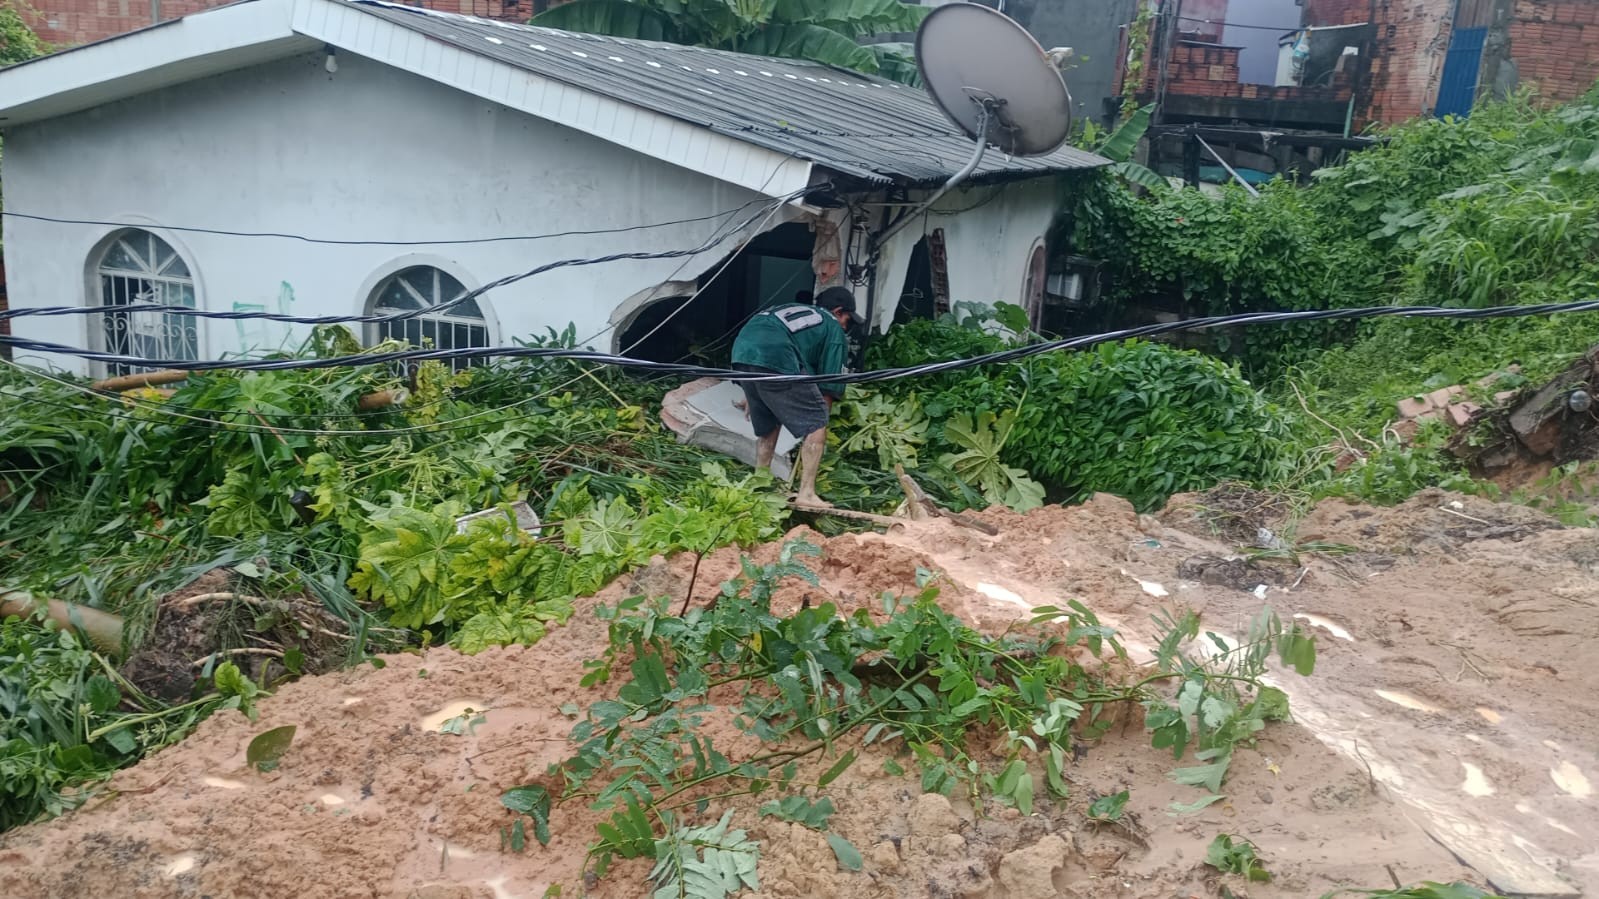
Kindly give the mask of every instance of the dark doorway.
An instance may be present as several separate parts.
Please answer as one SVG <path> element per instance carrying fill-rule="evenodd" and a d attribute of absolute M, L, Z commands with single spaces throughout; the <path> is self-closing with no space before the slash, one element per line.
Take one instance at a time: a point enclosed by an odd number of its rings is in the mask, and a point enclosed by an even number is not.
<path fill-rule="evenodd" d="M 787 223 L 757 237 L 726 262 L 712 268 L 699 282 L 697 295 L 662 299 L 644 308 L 621 330 L 615 348 L 625 356 L 667 362 L 695 362 L 721 365 L 728 360 L 732 343 L 739 329 L 756 311 L 767 306 L 795 302 L 802 292 L 808 294 L 815 288 L 811 260 L 814 238 L 806 223 Z"/>

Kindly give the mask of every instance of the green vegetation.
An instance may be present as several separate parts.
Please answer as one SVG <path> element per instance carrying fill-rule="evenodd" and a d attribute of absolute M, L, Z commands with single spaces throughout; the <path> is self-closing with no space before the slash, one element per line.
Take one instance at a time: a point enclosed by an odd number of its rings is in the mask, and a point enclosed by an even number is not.
<path fill-rule="evenodd" d="M 1170 613 L 1156 619 L 1164 634 L 1158 668 L 1123 683 L 1094 660 L 1125 655 L 1114 633 L 1080 602 L 1038 610 L 1031 627 L 996 639 L 976 632 L 939 606 L 937 584 L 928 576 L 911 596 L 883 595 L 881 615 L 864 608 L 846 616 L 830 602 L 782 616 L 773 613 L 770 600 L 784 579 L 818 580 L 800 560 L 820 552 L 805 542 L 790 542 L 773 565 L 748 562 L 712 607 L 674 615 L 672 598 L 637 597 L 596 611 L 609 623 L 609 646 L 584 683 L 621 680 L 615 696 L 581 710 L 570 737 L 577 749 L 542 781 L 514 788 L 501 799 L 517 816 L 507 829 L 512 847 L 525 817 L 533 821 L 536 840 L 548 843 L 551 808 L 570 801 L 607 813 L 590 845 L 587 872 L 602 877 L 616 858 L 654 858 L 657 896 L 721 896 L 753 878 L 758 847 L 730 829 L 731 809 L 711 829 L 685 827 L 685 811 L 737 796 L 776 794 L 759 811 L 825 832 L 834 806 L 824 792 L 855 763 L 864 746 L 890 747 L 889 774 L 918 770 L 921 789 L 949 794 L 959 788 L 978 807 L 998 803 L 1031 815 L 1036 807 L 1065 802 L 1072 744 L 1106 733 L 1124 703 L 1144 706 L 1155 747 L 1171 747 L 1179 759 L 1191 741 L 1204 764 L 1173 772 L 1179 783 L 1220 789 L 1234 747 L 1251 744 L 1266 720 L 1286 716 L 1286 696 L 1260 681 L 1271 654 L 1307 676 L 1315 663 L 1315 640 L 1297 628 L 1285 628 L 1265 609 L 1243 647 L 1203 660 L 1194 645 L 1201 637 L 1197 615 Z M 714 743 L 705 725 L 730 713 L 738 729 L 759 741 L 760 749 L 734 758 Z M 839 866 L 854 871 L 863 865 L 859 851 L 836 833 L 827 835 Z M 987 767 L 968 751 L 993 736 L 1006 748 L 1003 762 Z M 1099 821 L 1118 821 L 1128 795 L 1097 801 L 1089 813 Z M 739 699 L 710 705 L 711 689 L 737 687 Z M 1179 683 L 1175 707 L 1154 686 Z M 734 853 L 720 868 L 713 854 Z M 1047 792 L 1035 796 L 1035 773 Z"/>
<path fill-rule="evenodd" d="M 891 456 L 913 468 L 919 460 L 934 481 L 955 484 L 978 505 L 1001 503 L 1024 510 L 1048 498 L 1070 502 L 1100 490 L 1126 497 L 1142 510 L 1158 507 L 1173 493 L 1205 488 L 1223 480 L 1265 481 L 1284 473 L 1283 446 L 1288 437 L 1287 418 L 1226 363 L 1202 354 L 1143 341 L 1102 345 L 1088 352 L 1043 355 L 1022 363 L 956 372 L 851 390 L 842 414 L 858 427 L 843 448 L 875 451 L 854 456 L 857 465 L 880 465 Z M 979 319 L 968 318 L 965 325 L 921 320 L 898 326 L 869 350 L 868 367 L 898 367 L 998 350 L 1009 341 L 982 329 Z"/>
<path fill-rule="evenodd" d="M 167 398 L 143 389 L 115 402 L 84 394 L 80 385 L 5 367 L 0 379 L 0 590 L 19 589 L 120 614 L 126 621 L 124 659 L 151 642 L 160 598 L 221 569 L 240 620 L 221 609 L 197 663 L 218 692 L 197 687 L 171 707 L 152 698 L 74 635 L 14 617 L 0 624 L 0 774 L 0 827 L 70 807 L 77 787 L 175 739 L 215 707 L 241 706 L 276 679 L 356 661 L 412 643 L 450 643 L 470 653 L 497 644 L 533 643 L 572 615 L 571 601 L 658 553 L 704 552 L 729 543 L 749 544 L 776 536 L 783 512 L 779 495 L 758 478 L 735 479 L 645 417 L 638 402 L 659 392 L 620 376 L 567 365 L 506 365 L 454 373 L 428 362 L 407 405 L 358 413 L 359 396 L 397 386 L 387 369 L 197 374 Z M 537 505 L 549 524 L 537 535 L 520 532 L 511 517 L 478 519 L 458 534 L 455 516 L 524 499 Z M 288 638 L 245 678 L 224 654 L 253 646 L 246 633 L 269 625 Z M 341 331 L 323 330 L 304 349 L 310 354 L 348 352 L 353 341 Z M 308 604 L 316 614 L 315 624 L 284 612 Z"/>
<path fill-rule="evenodd" d="M 0 590 L 20 589 L 123 616 L 127 646 L 108 657 L 71 632 L 17 617 L 0 622 L 0 829 L 73 807 L 107 774 L 176 739 L 217 709 L 245 712 L 281 680 L 410 647 L 449 644 L 465 652 L 536 642 L 574 615 L 574 601 L 659 555 L 772 541 L 788 515 L 777 485 L 681 444 L 652 419 L 663 386 L 573 363 L 536 360 L 454 370 L 427 362 L 406 379 L 407 402 L 361 409 L 362 398 L 399 389 L 391 368 L 200 374 L 165 392 L 89 396 L 80 381 L 0 368 Z M 1160 611 L 1155 664 L 1124 676 L 1116 635 L 1080 600 L 1038 610 L 1030 625 L 990 638 L 942 610 L 933 580 L 845 617 L 831 603 L 775 615 L 770 600 L 785 578 L 816 579 L 802 561 L 815 548 L 795 542 L 771 566 L 749 563 L 711 608 L 687 609 L 681 597 L 641 596 L 599 609 L 610 635 L 585 684 L 617 681 L 616 697 L 574 709 L 573 753 L 544 779 L 504 793 L 506 849 L 549 842 L 552 808 L 577 801 L 606 813 L 591 842 L 588 872 L 600 877 L 616 859 L 651 858 L 653 895 L 721 897 L 755 885 L 759 847 L 731 816 L 692 824 L 686 812 L 732 796 L 761 795 L 760 814 L 823 832 L 841 869 L 860 870 L 862 853 L 828 828 L 836 810 L 828 791 L 869 745 L 893 750 L 884 770 L 978 804 L 1030 810 L 1067 801 L 1066 767 L 1075 742 L 1102 734 L 1122 706 L 1137 704 L 1153 745 L 1182 763 L 1170 775 L 1196 795 L 1171 811 L 1187 815 L 1219 800 L 1236 749 L 1288 714 L 1286 695 L 1261 680 L 1273 658 L 1305 675 L 1315 666 L 1315 641 L 1265 609 L 1234 648 L 1184 609 Z M 1498 373 L 1498 389 L 1537 383 L 1591 343 L 1594 315 L 1467 324 L 1390 320 L 1364 325 L 1265 326 L 1215 335 L 1205 350 L 1132 340 L 996 366 L 852 388 L 839 407 L 819 488 L 841 506 L 886 513 L 902 501 L 897 464 L 947 507 L 1033 507 L 1108 491 L 1152 511 L 1174 494 L 1236 481 L 1312 498 L 1339 495 L 1392 504 L 1431 484 L 1478 490 L 1444 451 L 1449 432 L 1430 424 L 1403 445 L 1385 431 L 1396 399 Z M 1481 109 L 1470 121 L 1418 122 L 1303 189 L 1273 184 L 1258 198 L 1167 190 L 1125 164 L 1080 196 L 1069 222 L 1081 250 L 1105 257 L 1116 286 L 1106 305 L 1173 296 L 1194 314 L 1403 303 L 1473 306 L 1578 299 L 1599 289 L 1599 96 L 1553 111 L 1515 102 Z M 901 324 L 867 348 L 867 367 L 896 367 L 990 352 L 1035 339 L 1016 307 Z M 693 21 L 680 5 L 580 0 L 552 11 L 707 29 L 699 42 L 744 47 L 798 21 L 794 4 L 732 5 Z M 162 700 L 120 667 L 182 616 L 214 617 L 192 659 L 197 682 Z M 1221 834 L 1207 853 L 1213 867 L 1255 881 L 1269 877 L 1251 842 Z M 267 771 L 292 747 L 292 728 L 257 734 L 248 763 Z M 324 357 L 360 351 L 348 331 L 320 328 L 299 352 Z M 712 745 L 705 722 L 730 713 L 756 752 Z M 1441 899 L 1488 896 L 1465 885 L 1426 885 L 1365 895 Z M 1120 827 L 1129 794 L 1079 799 L 1091 820 Z M 1549 476 L 1563 496 L 1595 496 L 1591 470 L 1566 466 Z M 887 28 L 883 2 L 818 6 Z M 1572 523 L 1588 520 L 1579 502 L 1529 497 Z M 993 736 L 1004 749 L 999 764 L 983 765 L 967 749 Z M 470 711 L 444 724 L 445 734 L 469 735 L 484 715 Z M 1127 162 L 1129 131 L 1094 141 Z M 250 645 L 246 631 L 270 626 L 279 646 Z M 536 531 L 517 526 L 517 502 L 541 515 Z M 713 687 L 739 696 L 713 710 Z"/>
<path fill-rule="evenodd" d="M 1344 165 L 1320 170 L 1308 189 L 1273 182 L 1258 200 L 1232 188 L 1213 198 L 1191 190 L 1158 189 L 1143 197 L 1106 178 L 1084 192 L 1070 216 L 1078 250 L 1105 259 L 1111 291 L 1104 299 L 1106 315 L 1130 301 L 1162 298 L 1196 315 L 1400 304 L 1464 307 L 1570 301 L 1599 296 L 1599 96 L 1599 92 L 1554 110 L 1521 99 L 1479 107 L 1468 120 L 1420 120 L 1385 133 L 1386 145 L 1351 156 Z M 1500 390 L 1545 380 L 1593 343 L 1599 316 L 1581 315 L 1468 323 L 1387 319 L 1364 325 L 1312 324 L 1257 326 L 1216 333 L 1207 348 L 1239 361 L 1295 419 L 1294 476 L 1283 483 L 1314 496 L 1341 494 L 1382 502 L 1398 502 L 1426 485 L 1466 486 L 1457 463 L 1440 452 L 1444 435 L 1433 433 L 1405 448 L 1382 432 L 1401 398 L 1521 368 Z M 1317 452 L 1332 443 L 1356 450 L 1356 465 L 1335 472 L 1336 453 Z"/>
<path fill-rule="evenodd" d="M 1258 856 L 1258 848 L 1250 841 L 1227 834 L 1219 834 L 1207 848 L 1206 864 L 1224 873 L 1236 874 L 1251 882 L 1265 882 L 1272 878 Z"/>
<path fill-rule="evenodd" d="M 878 75 L 909 84 L 920 82 L 908 45 L 894 43 L 860 44 L 860 37 L 914 31 L 929 9 L 895 0 L 651 0 L 573 0 L 534 16 L 530 23 L 551 28 L 708 47 L 757 55 L 810 60 Z"/>

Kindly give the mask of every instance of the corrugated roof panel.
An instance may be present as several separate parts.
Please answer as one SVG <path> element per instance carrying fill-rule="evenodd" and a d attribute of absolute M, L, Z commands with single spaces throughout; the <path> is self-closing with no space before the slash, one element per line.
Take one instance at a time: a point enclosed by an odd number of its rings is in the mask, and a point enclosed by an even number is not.
<path fill-rule="evenodd" d="M 812 62 L 752 56 L 702 48 L 575 33 L 436 12 L 373 0 L 339 1 L 432 39 L 538 75 L 858 177 L 876 181 L 940 182 L 961 169 L 971 155 L 973 143 L 952 125 L 922 90 Z M 973 178 L 1021 177 L 1102 166 L 1108 161 L 1068 146 L 1042 157 L 1021 158 L 990 152 Z"/>

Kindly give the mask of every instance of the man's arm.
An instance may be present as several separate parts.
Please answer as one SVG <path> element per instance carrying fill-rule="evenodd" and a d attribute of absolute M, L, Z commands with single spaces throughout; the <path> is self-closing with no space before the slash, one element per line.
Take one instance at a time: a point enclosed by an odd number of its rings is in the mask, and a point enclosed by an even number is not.
<path fill-rule="evenodd" d="M 842 328 L 832 321 L 823 324 L 827 331 L 821 350 L 821 358 L 816 369 L 816 374 L 838 374 L 844 371 L 849 352 L 848 338 Z M 823 383 L 818 385 L 823 394 L 832 399 L 842 399 L 845 393 L 845 385 L 836 383 Z"/>

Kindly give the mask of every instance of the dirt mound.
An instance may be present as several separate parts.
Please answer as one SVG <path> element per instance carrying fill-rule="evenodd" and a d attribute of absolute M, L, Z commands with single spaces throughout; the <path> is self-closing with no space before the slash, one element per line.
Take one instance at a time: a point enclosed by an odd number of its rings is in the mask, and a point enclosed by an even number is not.
<path fill-rule="evenodd" d="M 876 746 L 827 790 L 838 808 L 831 827 L 863 852 L 862 872 L 840 871 L 822 834 L 757 815 L 753 799 L 732 798 L 736 824 L 761 843 L 762 897 L 964 897 L 1004 899 L 1218 895 L 1204 847 L 1222 831 L 1253 839 L 1275 878 L 1269 884 L 1226 883 L 1236 897 L 1311 897 L 1340 885 L 1467 879 L 1535 895 L 1578 895 L 1578 886 L 1599 891 L 1598 815 L 1591 792 L 1599 743 L 1599 674 L 1585 663 L 1599 619 L 1599 534 L 1555 527 L 1507 507 L 1429 495 L 1393 511 L 1324 504 L 1300 530 L 1396 559 L 1387 569 L 1352 568 L 1346 556 L 1299 555 L 1286 577 L 1264 582 L 1267 603 L 1318 629 L 1321 657 L 1314 677 L 1280 676 L 1299 723 L 1268 727 L 1256 748 L 1236 753 L 1223 800 L 1190 815 L 1169 810 L 1205 794 L 1170 780 L 1171 754 L 1154 751 L 1134 715 L 1082 752 L 1069 771 L 1074 795 L 1062 802 L 1040 795 L 1034 815 L 977 813 L 968 801 L 923 794 L 916 774 L 890 775 Z M 692 559 L 662 560 L 610 587 L 537 645 L 464 656 L 446 649 L 384 657 L 386 664 L 301 679 L 262 702 L 259 722 L 224 713 L 205 722 L 193 737 L 117 775 L 103 798 L 64 818 L 0 836 L 0 896 L 39 897 L 540 897 L 555 883 L 576 896 L 596 814 L 572 802 L 551 815 L 552 844 L 519 854 L 501 849 L 500 829 L 512 820 L 498 796 L 568 755 L 572 720 L 560 708 L 601 698 L 578 682 L 607 639 L 593 607 L 640 592 L 685 599 Z M 1118 499 L 1099 497 L 1079 507 L 983 515 L 1002 532 L 994 539 L 942 522 L 918 523 L 883 534 L 820 538 L 819 588 L 791 580 L 773 601 L 780 612 L 830 599 L 847 610 L 876 607 L 881 591 L 911 592 L 920 569 L 944 575 L 943 606 L 990 634 L 1014 627 L 1035 606 L 1079 598 L 1122 631 L 1136 657 L 1152 642 L 1151 612 L 1179 604 L 1193 606 L 1218 633 L 1241 628 L 1262 604 L 1249 576 L 1215 584 L 1179 575 L 1197 557 L 1227 560 L 1233 550 L 1208 531 L 1165 528 Z M 246 744 L 261 731 L 293 723 L 299 731 L 277 770 L 262 774 L 245 766 Z M 691 601 L 707 602 L 738 569 L 738 553 L 723 550 L 703 560 Z M 623 862 L 589 891 L 600 897 L 645 896 L 643 862 Z M 1130 791 L 1124 825 L 1089 824 L 1083 811 L 1096 796 Z M 484 722 L 458 735 L 439 733 L 439 725 L 471 707 Z M 774 544 L 754 551 L 760 562 L 776 559 Z"/>

